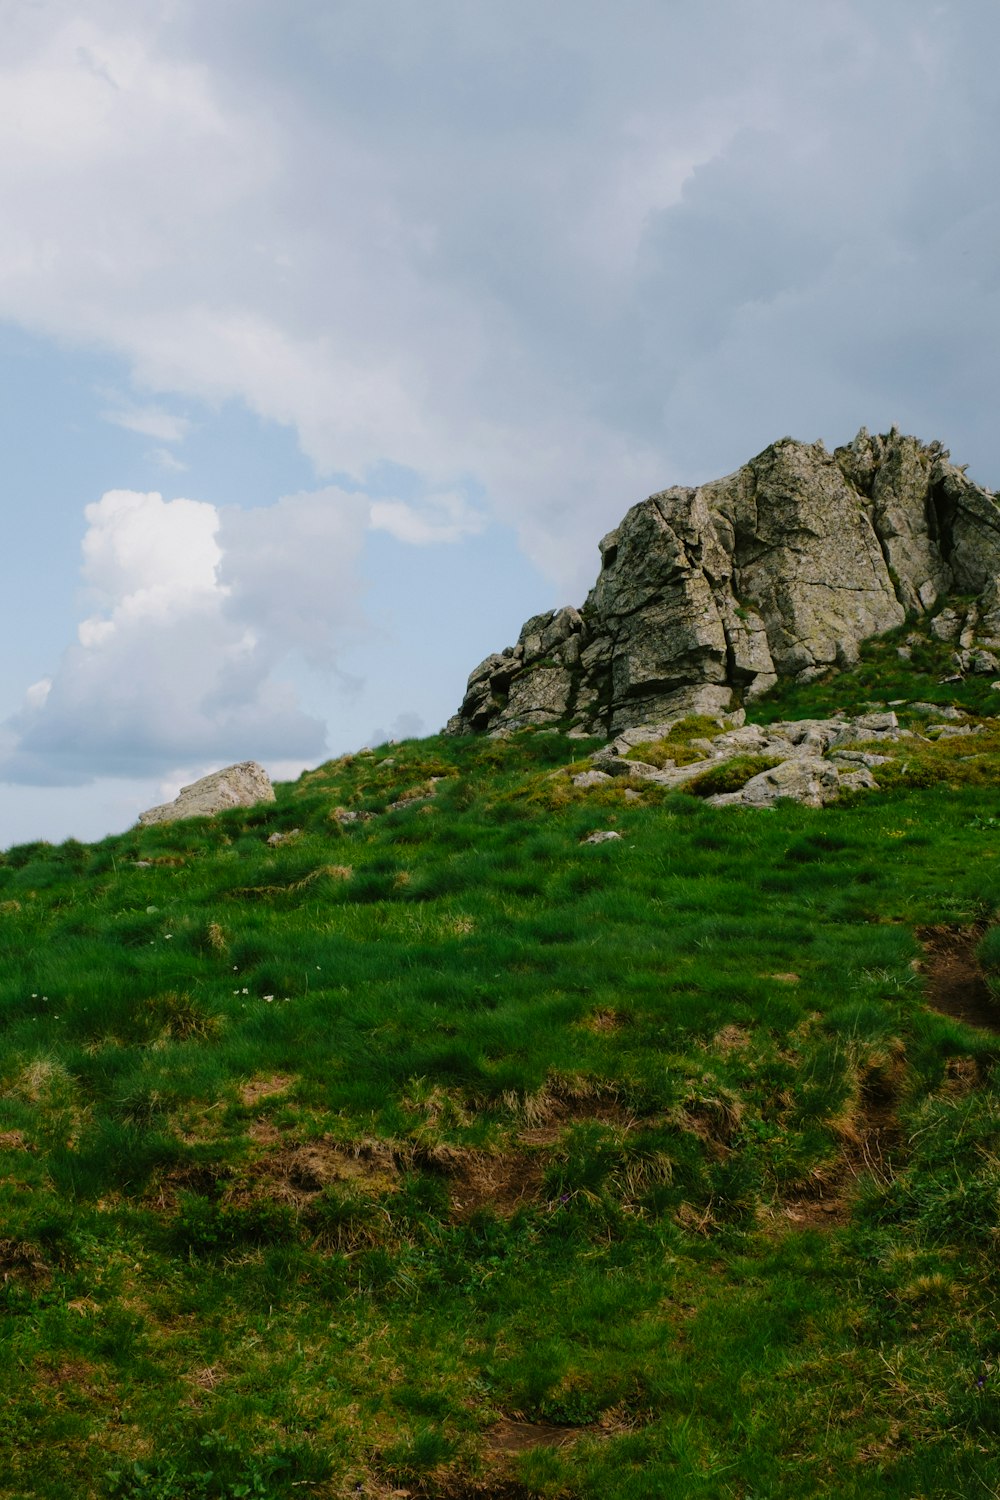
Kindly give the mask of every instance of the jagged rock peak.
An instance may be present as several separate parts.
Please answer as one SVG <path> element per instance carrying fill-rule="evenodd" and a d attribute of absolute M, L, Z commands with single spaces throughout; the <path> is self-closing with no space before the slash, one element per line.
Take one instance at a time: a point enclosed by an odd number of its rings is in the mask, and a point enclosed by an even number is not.
<path fill-rule="evenodd" d="M 509 731 L 529 725 L 558 725 L 603 734 L 688 713 L 720 714 L 758 697 L 782 677 L 805 681 L 857 659 L 860 643 L 899 626 L 909 614 L 931 614 L 952 593 L 978 595 L 978 629 L 988 646 L 1000 639 L 1000 507 L 995 496 L 969 479 L 939 442 L 926 444 L 895 429 L 876 436 L 862 428 L 853 441 L 830 454 L 823 445 L 782 438 L 728 477 L 695 487 L 672 487 L 637 503 L 600 543 L 601 571 L 582 609 L 567 607 L 535 616 L 524 624 L 516 644 L 486 658 L 471 674 L 462 706 L 446 727 L 453 733 Z"/>

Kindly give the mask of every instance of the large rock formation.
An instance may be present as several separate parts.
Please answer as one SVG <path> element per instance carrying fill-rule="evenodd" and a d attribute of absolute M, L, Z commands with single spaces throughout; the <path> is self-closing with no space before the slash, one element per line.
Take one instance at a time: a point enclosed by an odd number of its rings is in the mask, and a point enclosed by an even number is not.
<path fill-rule="evenodd" d="M 872 436 L 863 428 L 852 443 L 835 451 L 785 438 L 769 447 L 731 476 L 694 488 L 674 487 L 641 501 L 600 544 L 602 570 L 583 607 L 551 611 L 526 621 L 516 645 L 489 657 L 472 673 L 460 712 L 448 722 L 449 732 L 504 731 L 530 725 L 559 725 L 599 733 L 617 733 L 629 726 L 694 713 L 718 714 L 759 697 L 782 676 L 804 681 L 856 660 L 861 641 L 901 625 L 909 613 L 932 614 L 950 593 L 979 595 L 977 645 L 1000 645 L 1000 508 L 995 495 L 972 482 L 942 448 L 898 433 Z"/>
<path fill-rule="evenodd" d="M 173 802 L 148 809 L 139 816 L 138 825 L 143 826 L 198 816 L 208 816 L 231 808 L 252 806 L 258 803 L 276 801 L 273 786 L 264 768 L 258 763 L 250 761 L 233 765 L 208 775 L 183 788 Z"/>

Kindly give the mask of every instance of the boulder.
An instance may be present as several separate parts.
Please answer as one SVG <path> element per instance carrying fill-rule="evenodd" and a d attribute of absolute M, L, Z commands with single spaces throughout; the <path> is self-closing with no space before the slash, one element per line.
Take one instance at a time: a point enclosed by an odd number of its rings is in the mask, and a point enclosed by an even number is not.
<path fill-rule="evenodd" d="M 635 727 L 697 714 L 717 718 L 753 701 L 783 677 L 804 682 L 856 661 L 862 640 L 895 629 L 911 614 L 934 616 L 936 635 L 959 646 L 964 670 L 996 673 L 987 646 L 1000 644 L 1000 508 L 994 495 L 971 481 L 940 446 L 898 433 L 871 435 L 863 428 L 852 442 L 830 454 L 822 444 L 781 439 L 731 475 L 698 487 L 672 487 L 640 501 L 600 543 L 601 571 L 583 607 L 549 611 L 527 620 L 515 645 L 488 657 L 471 675 L 461 707 L 446 726 L 450 733 L 508 733 L 525 726 L 561 727 L 614 738 Z M 948 594 L 981 596 L 979 605 L 948 605 Z"/>
<path fill-rule="evenodd" d="M 235 807 L 246 807 L 275 800 L 274 790 L 266 771 L 258 763 L 250 761 L 233 765 L 208 775 L 183 788 L 173 802 L 152 808 L 139 815 L 138 824 L 142 826 L 200 816 L 208 816 Z"/>
<path fill-rule="evenodd" d="M 754 776 L 737 792 L 721 794 L 708 799 L 709 805 L 722 806 L 737 803 L 757 808 L 768 807 L 780 798 L 789 798 L 810 807 L 819 807 L 839 798 L 842 779 L 836 767 L 829 762 L 814 756 L 800 756 L 783 762 Z"/>

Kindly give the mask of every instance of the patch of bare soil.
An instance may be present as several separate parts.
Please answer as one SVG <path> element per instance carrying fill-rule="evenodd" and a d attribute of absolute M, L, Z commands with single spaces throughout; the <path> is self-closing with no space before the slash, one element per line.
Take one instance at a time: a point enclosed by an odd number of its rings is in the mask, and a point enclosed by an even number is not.
<path fill-rule="evenodd" d="M 227 1165 L 195 1162 L 186 1162 L 171 1167 L 153 1186 L 146 1198 L 148 1205 L 160 1211 L 172 1211 L 176 1209 L 180 1192 L 214 1199 L 220 1187 L 232 1174 Z"/>
<path fill-rule="evenodd" d="M 103 1378 L 95 1365 L 82 1358 L 73 1358 L 57 1361 L 37 1359 L 35 1365 L 37 1376 L 45 1384 L 57 1389 L 68 1387 L 83 1391 L 92 1396 L 99 1393 L 104 1383 Z"/>
<path fill-rule="evenodd" d="M 296 1080 L 292 1076 L 276 1074 L 271 1076 L 252 1079 L 242 1086 L 240 1093 L 241 1102 L 248 1107 L 252 1107 L 261 1100 L 286 1092 Z"/>
<path fill-rule="evenodd" d="M 258 1199 L 262 1196 L 300 1206 L 307 1204 L 324 1188 L 335 1183 L 351 1184 L 375 1192 L 393 1189 L 399 1172 L 396 1154 L 389 1143 L 375 1139 L 358 1141 L 349 1145 L 326 1136 L 300 1144 L 292 1144 L 264 1153 L 243 1168 L 225 1196 L 227 1202 L 242 1203 Z"/>
<path fill-rule="evenodd" d="M 512 1455 L 538 1448 L 561 1448 L 571 1445 L 586 1435 L 606 1435 L 599 1424 L 570 1426 L 502 1418 L 485 1435 L 484 1443 L 485 1451 L 492 1455 Z"/>
<path fill-rule="evenodd" d="M 440 1144 L 426 1156 L 422 1164 L 447 1177 L 452 1217 L 461 1221 L 484 1209 L 490 1209 L 502 1217 L 511 1217 L 522 1205 L 539 1200 L 544 1180 L 544 1159 L 534 1152 L 516 1149 L 493 1154 Z"/>
<path fill-rule="evenodd" d="M 539 1494 L 536 1487 L 528 1488 L 522 1483 L 508 1476 L 498 1475 L 477 1479 L 466 1476 L 445 1474 L 427 1478 L 410 1486 L 383 1485 L 375 1481 L 358 1484 L 353 1492 L 361 1500 L 427 1500 L 532 1500 Z"/>
<path fill-rule="evenodd" d="M 0 1281 L 7 1283 L 12 1281 L 30 1285 L 36 1285 L 47 1282 L 50 1278 L 49 1269 L 36 1247 L 27 1241 L 4 1237 L 0 1242 Z"/>
<path fill-rule="evenodd" d="M 985 925 L 960 926 L 956 923 L 917 928 L 917 934 L 926 954 L 920 969 L 924 975 L 928 1005 L 941 1013 L 1000 1036 L 1000 1009 L 993 997 L 976 954 L 976 949 L 986 930 Z"/>
<path fill-rule="evenodd" d="M 859 1106 L 840 1158 L 828 1168 L 815 1173 L 806 1191 L 783 1202 L 781 1216 L 797 1228 L 830 1229 L 845 1224 L 850 1218 L 854 1182 L 865 1173 L 884 1183 L 893 1175 L 893 1159 L 901 1143 L 896 1109 L 897 1087 L 903 1071 L 903 1059 L 901 1055 L 897 1062 L 897 1074 L 874 1069 L 862 1080 Z"/>
<path fill-rule="evenodd" d="M 556 1143 L 564 1131 L 572 1125 L 592 1122 L 627 1130 L 637 1123 L 635 1114 L 612 1098 L 600 1099 L 591 1098 L 573 1099 L 554 1098 L 546 1104 L 544 1121 L 518 1132 L 518 1141 L 525 1146 L 548 1146 Z"/>

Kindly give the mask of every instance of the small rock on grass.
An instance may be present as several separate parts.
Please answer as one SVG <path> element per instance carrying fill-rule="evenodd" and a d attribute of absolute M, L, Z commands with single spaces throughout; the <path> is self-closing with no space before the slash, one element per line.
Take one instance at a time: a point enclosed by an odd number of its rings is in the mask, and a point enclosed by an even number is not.
<path fill-rule="evenodd" d="M 598 830 L 587 836 L 582 842 L 586 844 L 598 844 L 613 840 L 617 840 L 621 838 L 621 833 L 609 830 Z"/>

